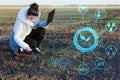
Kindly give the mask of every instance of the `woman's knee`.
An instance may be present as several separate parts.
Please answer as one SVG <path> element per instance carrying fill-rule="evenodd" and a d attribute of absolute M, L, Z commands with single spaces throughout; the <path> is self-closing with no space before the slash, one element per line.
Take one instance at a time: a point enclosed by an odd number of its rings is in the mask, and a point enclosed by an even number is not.
<path fill-rule="evenodd" d="M 38 29 L 39 33 L 41 33 L 45 34 L 46 30 L 45 28 L 38 28 L 37 31 Z"/>
<path fill-rule="evenodd" d="M 37 41 L 33 39 L 28 36 L 27 36 L 24 41 L 28 44 L 29 44 L 30 47 L 33 48 L 37 46 Z"/>

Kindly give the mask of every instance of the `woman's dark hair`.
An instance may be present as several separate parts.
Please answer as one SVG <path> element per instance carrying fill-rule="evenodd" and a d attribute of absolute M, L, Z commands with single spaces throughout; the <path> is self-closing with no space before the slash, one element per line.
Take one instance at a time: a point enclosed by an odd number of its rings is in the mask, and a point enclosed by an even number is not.
<path fill-rule="evenodd" d="M 27 17 L 29 15 L 38 16 L 39 11 L 39 7 L 38 4 L 34 3 L 32 4 L 31 4 L 27 12 Z"/>

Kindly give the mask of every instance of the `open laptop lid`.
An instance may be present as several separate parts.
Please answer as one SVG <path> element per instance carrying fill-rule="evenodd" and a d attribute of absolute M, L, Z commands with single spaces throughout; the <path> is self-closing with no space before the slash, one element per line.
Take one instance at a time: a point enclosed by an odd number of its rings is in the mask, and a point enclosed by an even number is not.
<path fill-rule="evenodd" d="M 53 18 L 55 13 L 55 9 L 53 9 L 48 15 L 47 21 L 47 25 L 53 21 Z"/>

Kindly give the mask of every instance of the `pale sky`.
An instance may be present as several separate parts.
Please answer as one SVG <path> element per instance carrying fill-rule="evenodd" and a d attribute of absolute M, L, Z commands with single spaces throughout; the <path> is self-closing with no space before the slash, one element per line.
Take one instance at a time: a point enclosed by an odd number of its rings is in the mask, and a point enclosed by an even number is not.
<path fill-rule="evenodd" d="M 34 2 L 38 3 L 40 5 L 120 5 L 120 0 L 0 0 L 0 5 L 28 5 Z"/>

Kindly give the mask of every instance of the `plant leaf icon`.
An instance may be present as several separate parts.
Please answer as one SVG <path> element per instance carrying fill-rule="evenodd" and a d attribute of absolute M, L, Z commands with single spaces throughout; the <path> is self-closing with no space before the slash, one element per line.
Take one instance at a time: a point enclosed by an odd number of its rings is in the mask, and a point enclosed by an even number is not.
<path fill-rule="evenodd" d="M 85 36 L 80 35 L 80 39 L 84 41 L 85 41 Z"/>
<path fill-rule="evenodd" d="M 85 42 L 88 42 L 90 39 L 90 35 L 88 38 L 87 37 Z"/>

